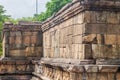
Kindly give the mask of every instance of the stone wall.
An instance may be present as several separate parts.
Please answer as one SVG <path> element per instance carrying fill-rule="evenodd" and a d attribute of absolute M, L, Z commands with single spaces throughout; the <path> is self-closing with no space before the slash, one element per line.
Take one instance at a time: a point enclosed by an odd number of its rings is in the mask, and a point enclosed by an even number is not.
<path fill-rule="evenodd" d="M 120 1 L 118 0 L 112 1 L 114 0 L 73 0 L 72 3 L 69 3 L 58 12 L 41 24 L 37 23 L 25 22 L 21 22 L 17 25 L 9 24 L 5 24 L 3 31 L 3 38 L 4 56 L 7 57 L 2 60 L 0 65 L 0 75 L 1 79 L 5 78 L 4 74 L 8 74 L 6 78 L 14 78 L 16 80 L 21 76 L 23 80 L 26 76 L 28 78 L 24 80 L 28 80 L 31 78 L 30 75 L 33 76 L 32 80 L 88 80 L 119 80 L 120 78 L 120 43 L 119 39 L 120 23 Z M 39 60 L 32 60 L 28 57 L 33 57 L 41 59 Z M 43 53 L 42 52 L 42 47 L 43 47 Z M 42 35 L 43 37 L 43 41 L 42 41 Z M 22 61 L 20 60 L 26 60 L 24 61 L 20 62 Z M 24 74 L 25 72 L 25 76 L 23 76 Z M 8 60 L 6 61 L 3 60 Z"/>
<path fill-rule="evenodd" d="M 32 73 L 34 70 L 34 64 L 29 60 L 16 60 L 10 59 L 6 60 L 4 59 L 0 61 L 0 80 L 30 80 L 32 77 Z"/>
<path fill-rule="evenodd" d="M 41 23 L 35 22 L 28 22 L 22 21 L 17 24 L 14 25 L 14 24 L 7 22 L 5 24 L 3 28 L 3 38 L 2 36 L 3 42 L 3 57 L 0 61 L 0 80 L 31 80 L 32 78 L 33 77 L 32 72 L 34 72 L 35 65 L 33 61 L 31 60 L 35 59 L 39 59 L 41 58 L 43 53 L 42 50 L 42 38 Z"/>
<path fill-rule="evenodd" d="M 85 59 L 99 59 L 97 58 L 104 59 L 106 58 L 111 59 L 116 58 L 120 58 L 119 51 L 120 47 L 119 46 L 120 42 L 119 41 L 119 36 L 120 30 L 119 32 L 120 24 L 120 5 L 119 7 L 120 2 L 119 1 L 115 1 L 105 0 L 106 1 L 100 0 L 90 1 L 84 0 L 82 1 L 77 1 L 67 5 L 52 17 L 43 23 L 42 28 L 43 32 L 44 31 L 43 35 L 44 53 L 44 57 L 59 58 L 66 58 Z"/>
<path fill-rule="evenodd" d="M 68 4 L 60 10 L 60 11 L 44 22 L 42 23 L 43 39 L 43 49 L 44 47 L 43 53 L 43 57 L 40 61 L 36 62 L 35 71 L 33 74 L 38 78 L 42 78 L 44 80 L 119 80 L 120 70 L 119 72 L 120 58 L 120 50 L 119 42 L 120 14 L 120 1 L 118 0 L 112 1 L 114 0 L 73 0 L 73 2 Z"/>
<path fill-rule="evenodd" d="M 43 80 L 119 80 L 120 78 L 120 72 L 118 72 L 118 68 L 120 68 L 115 65 L 110 66 L 106 65 L 100 65 L 102 66 L 98 65 L 84 65 L 74 66 L 70 64 L 68 65 L 71 67 L 67 68 L 68 66 L 65 67 L 65 63 L 64 65 L 61 63 L 61 67 L 63 65 L 64 67 L 64 69 L 60 67 L 57 66 L 57 65 L 53 67 L 52 66 L 54 65 L 42 65 L 42 69 L 43 69 L 42 73 L 41 73 L 37 71 L 36 74 L 37 72 L 37 77 L 35 77 L 39 79 L 40 76 L 42 79 Z M 41 67 L 39 66 L 41 65 L 37 66 L 37 68 Z"/>
<path fill-rule="evenodd" d="M 5 57 L 18 57 L 16 58 L 20 57 L 18 58 L 22 57 L 20 58 L 29 57 L 39 57 L 39 59 L 42 55 L 42 36 L 41 25 L 40 23 L 24 22 L 19 22 L 19 24 L 15 25 L 8 23 L 5 24 L 3 30 L 3 39 L 4 51 L 3 55 L 4 53 Z"/>

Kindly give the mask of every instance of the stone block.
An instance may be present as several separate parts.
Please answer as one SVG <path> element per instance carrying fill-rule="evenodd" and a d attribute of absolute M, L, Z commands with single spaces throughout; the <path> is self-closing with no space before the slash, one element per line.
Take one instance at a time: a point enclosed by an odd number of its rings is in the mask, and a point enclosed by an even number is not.
<path fill-rule="evenodd" d="M 97 80 L 108 80 L 107 73 L 99 73 L 97 78 L 99 79 Z"/>
<path fill-rule="evenodd" d="M 115 78 L 116 74 L 112 73 L 108 73 L 108 80 L 114 80 Z"/>
<path fill-rule="evenodd" d="M 83 27 L 82 31 L 83 29 L 83 33 L 88 34 L 86 33 L 95 34 L 119 34 L 119 30 L 120 26 L 118 25 L 106 24 L 108 25 L 104 24 L 86 24 L 85 27 Z"/>
<path fill-rule="evenodd" d="M 84 59 L 89 59 L 93 58 L 92 47 L 92 45 L 90 44 L 83 44 L 84 48 L 83 50 L 84 52 L 83 51 L 84 57 Z"/>
<path fill-rule="evenodd" d="M 44 48 L 43 50 L 44 54 L 43 55 L 44 57 L 48 57 L 49 53 L 51 53 L 50 49 L 48 48 Z"/>
<path fill-rule="evenodd" d="M 98 12 L 92 11 L 88 11 L 89 14 L 88 19 L 90 15 L 90 21 L 88 22 L 93 23 L 97 23 L 96 17 L 97 13 Z M 94 14 L 94 15 L 93 16 L 93 14 Z"/>
<path fill-rule="evenodd" d="M 118 24 L 112 25 L 114 24 L 107 24 L 106 27 L 107 25 L 106 29 L 107 27 L 107 32 L 106 30 L 107 34 L 119 34 L 120 32 L 120 25 Z"/>
<path fill-rule="evenodd" d="M 84 34 L 86 35 L 82 37 L 82 42 L 84 43 L 93 44 L 97 44 L 97 34 Z"/>
<path fill-rule="evenodd" d="M 13 48 L 16 49 L 21 49 L 26 48 L 21 44 L 16 44 L 12 45 L 12 50 Z"/>
<path fill-rule="evenodd" d="M 22 72 L 26 71 L 26 65 L 17 65 L 16 68 L 17 73 L 18 72 Z"/>
<path fill-rule="evenodd" d="M 81 12 L 81 13 L 73 17 L 74 23 L 75 24 L 80 24 L 84 23 L 84 16 L 85 16 L 83 12 Z"/>
<path fill-rule="evenodd" d="M 82 28 L 86 25 L 82 24 L 80 25 L 75 25 L 72 27 L 73 31 L 73 35 L 81 35 L 83 32 Z"/>
<path fill-rule="evenodd" d="M 0 74 L 9 73 L 14 73 L 15 71 L 15 65 L 7 66 L 9 65 L 0 65 Z"/>
<path fill-rule="evenodd" d="M 119 24 L 119 18 L 117 14 L 117 12 L 111 12 L 107 14 L 107 23 L 115 24 Z"/>
<path fill-rule="evenodd" d="M 104 36 L 105 44 L 109 45 L 113 45 L 117 44 L 117 35 L 113 34 L 114 35 L 106 35 Z"/>
<path fill-rule="evenodd" d="M 84 15 L 85 13 L 85 15 L 84 19 L 85 23 L 91 23 L 92 20 L 91 20 L 94 15 L 91 17 L 91 13 L 93 12 L 89 11 L 85 11 Z"/>
<path fill-rule="evenodd" d="M 15 44 L 22 44 L 22 37 L 17 36 L 16 38 L 15 36 Z"/>
<path fill-rule="evenodd" d="M 106 32 L 106 24 L 85 24 L 85 28 L 84 26 L 82 30 L 83 30 L 83 33 L 87 33 L 98 34 L 105 34 Z"/>
<path fill-rule="evenodd" d="M 68 26 L 70 27 L 67 27 L 67 35 L 72 35 L 73 31 L 73 27 L 72 26 Z M 59 36 L 58 34 L 57 36 Z"/>
<path fill-rule="evenodd" d="M 72 52 L 74 57 L 72 58 L 79 59 L 91 59 L 92 57 L 92 46 L 89 44 L 73 44 L 72 47 Z"/>
<path fill-rule="evenodd" d="M 93 58 L 97 59 L 95 58 L 100 59 L 98 58 L 103 59 L 107 59 L 105 58 L 109 59 L 113 59 L 118 58 L 120 57 L 119 53 L 120 49 L 120 46 L 118 45 L 103 45 L 93 44 L 92 46 Z"/>
<path fill-rule="evenodd" d="M 30 44 L 31 42 L 30 36 L 23 36 L 23 43 L 26 44 Z"/>
<path fill-rule="evenodd" d="M 97 80 L 95 79 L 100 80 L 96 77 L 98 77 L 98 74 L 97 74 L 93 72 L 94 73 L 89 72 L 91 73 L 86 73 L 86 79 L 89 80 Z"/>
<path fill-rule="evenodd" d="M 82 43 L 82 35 L 79 35 L 71 37 L 73 38 L 73 42 L 74 44 L 78 44 Z"/>
<path fill-rule="evenodd" d="M 98 72 L 98 67 L 97 66 L 93 66 L 85 65 L 85 68 L 86 72 L 90 73 L 89 72 L 91 73 Z"/>
<path fill-rule="evenodd" d="M 67 42 L 67 28 L 64 28 L 60 30 L 60 44 L 66 44 Z"/>
<path fill-rule="evenodd" d="M 31 36 L 32 34 L 32 32 L 26 31 L 22 33 L 24 36 Z"/>
<path fill-rule="evenodd" d="M 22 32 L 20 31 L 10 31 L 10 36 L 21 36 L 22 34 Z"/>
<path fill-rule="evenodd" d="M 31 44 L 35 44 L 39 41 L 38 40 L 37 36 L 30 36 Z"/>
<path fill-rule="evenodd" d="M 9 44 L 14 44 L 15 42 L 15 37 L 9 37 Z"/>
<path fill-rule="evenodd" d="M 71 18 L 67 20 L 67 25 L 64 26 L 68 27 L 74 24 L 74 22 L 73 18 Z"/>
<path fill-rule="evenodd" d="M 63 76 L 64 75 L 62 80 L 70 80 L 70 76 L 68 72 L 63 72 Z"/>
<path fill-rule="evenodd" d="M 106 23 L 107 19 L 107 13 L 109 12 L 103 11 L 86 11 L 85 14 L 86 17 L 85 18 L 86 22 L 89 23 Z M 94 14 L 94 15 L 93 16 L 93 14 Z"/>
<path fill-rule="evenodd" d="M 36 32 L 31 32 L 32 36 L 37 36 L 38 34 L 37 30 Z"/>
<path fill-rule="evenodd" d="M 117 35 L 117 43 L 119 46 L 120 42 L 120 35 Z"/>
<path fill-rule="evenodd" d="M 25 51 L 27 57 L 41 57 L 42 55 L 42 47 L 27 47 Z"/>
<path fill-rule="evenodd" d="M 72 35 L 68 35 L 70 36 L 67 36 L 67 41 L 68 45 L 72 45 L 73 41 L 73 39 Z"/>
<path fill-rule="evenodd" d="M 102 64 L 107 65 L 120 65 L 120 59 L 97 59 L 96 62 L 97 65 L 104 65 Z"/>
<path fill-rule="evenodd" d="M 17 50 L 10 50 L 9 52 L 9 56 L 12 57 L 25 57 L 25 50 L 19 50 L 21 49 Z"/>
<path fill-rule="evenodd" d="M 105 72 L 103 73 L 108 72 L 112 72 L 110 73 L 115 72 L 118 70 L 118 67 L 116 66 L 99 66 L 99 71 L 101 72 Z"/>
<path fill-rule="evenodd" d="M 116 75 L 116 79 L 119 80 L 120 80 L 120 75 L 119 71 Z"/>

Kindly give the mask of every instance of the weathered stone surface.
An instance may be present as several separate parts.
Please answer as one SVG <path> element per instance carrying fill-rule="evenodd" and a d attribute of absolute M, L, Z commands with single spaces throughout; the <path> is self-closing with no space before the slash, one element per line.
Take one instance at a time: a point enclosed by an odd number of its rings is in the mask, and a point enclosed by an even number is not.
<path fill-rule="evenodd" d="M 7 75 L 8 76 L 4 75 L 1 75 L 0 78 L 2 80 L 29 80 L 33 77 L 30 75 L 11 75 L 13 76 Z"/>
<path fill-rule="evenodd" d="M 75 0 L 71 3 L 70 3 L 64 7 L 50 18 L 42 23 L 42 25 L 33 23 L 34 24 L 21 22 L 18 24 L 20 25 L 6 24 L 3 31 L 4 35 L 3 41 L 4 45 L 5 56 L 10 57 L 15 59 L 16 58 L 21 57 L 27 60 L 30 59 L 30 60 L 34 58 L 28 58 L 31 57 L 41 57 L 42 55 L 47 59 L 43 59 L 38 63 L 34 63 L 36 64 L 36 68 L 34 73 L 33 73 L 35 77 L 40 78 L 44 80 L 119 80 L 119 69 L 120 59 L 119 61 L 120 55 L 120 48 L 119 44 L 120 44 L 119 40 L 120 30 L 120 1 L 118 0 L 114 1 L 110 0 Z M 32 62 L 28 62 L 20 61 L 17 60 L 17 62 L 11 61 L 13 62 L 6 61 L 0 62 L 0 74 L 4 74 L 8 73 L 13 74 L 32 74 L 33 70 L 33 66 L 34 67 Z M 42 54 L 42 40 L 43 42 L 43 51 L 44 51 Z M 42 38 L 42 32 L 43 30 L 43 41 Z M 41 28 L 42 26 L 42 31 L 41 32 Z M 48 58 L 53 58 L 51 59 Z"/>
<path fill-rule="evenodd" d="M 100 59 L 107 59 L 105 58 L 110 59 L 115 59 L 120 57 L 119 52 L 120 49 L 118 48 L 120 48 L 119 45 L 100 45 L 94 44 L 92 45 L 93 57 L 98 59 L 102 58 Z"/>
<path fill-rule="evenodd" d="M 120 80 L 120 73 L 117 73 L 116 75 L 116 79 L 119 80 Z"/>
<path fill-rule="evenodd" d="M 0 75 L 5 74 L 17 74 L 15 75 L 20 74 L 31 74 L 29 73 L 33 72 L 33 68 L 34 68 L 33 64 L 29 61 L 25 60 L 2 60 L 1 62 L 0 60 L 1 65 L 0 63 Z"/>
<path fill-rule="evenodd" d="M 4 31 L 6 29 L 3 29 L 3 34 L 5 34 L 2 36 L 6 37 L 3 42 L 5 42 L 2 44 L 6 45 L 5 49 L 4 50 L 4 54 L 10 57 L 38 57 L 36 56 L 41 57 L 42 53 L 42 38 L 41 25 L 37 23 L 35 24 L 34 22 L 33 24 L 31 23 L 30 22 L 28 26 L 26 22 L 26 25 L 24 21 L 23 25 L 22 23 L 15 25 L 11 24 L 13 25 L 5 25 L 9 31 L 5 32 Z M 34 47 L 35 48 L 27 49 L 30 47 Z"/>
<path fill-rule="evenodd" d="M 25 51 L 26 55 L 26 56 L 31 57 L 29 56 L 33 57 L 31 56 L 35 57 L 39 56 L 40 57 L 43 55 L 39 53 L 42 53 L 42 47 L 27 47 Z"/>
<path fill-rule="evenodd" d="M 120 65 L 120 60 L 118 59 L 97 59 L 96 62 L 97 65 Z"/>
<path fill-rule="evenodd" d="M 102 72 L 117 72 L 118 68 L 118 66 L 110 66 L 112 65 L 102 66 L 103 65 L 99 66 L 99 71 Z"/>
<path fill-rule="evenodd" d="M 24 57 L 26 53 L 25 54 L 25 50 L 12 50 L 9 52 L 9 56 L 14 57 L 18 57 L 16 56 L 23 57 Z"/>

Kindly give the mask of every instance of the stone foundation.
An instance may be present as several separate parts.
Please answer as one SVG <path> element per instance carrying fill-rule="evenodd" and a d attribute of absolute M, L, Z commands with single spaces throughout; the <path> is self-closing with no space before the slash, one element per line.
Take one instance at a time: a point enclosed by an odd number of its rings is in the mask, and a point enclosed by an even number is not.
<path fill-rule="evenodd" d="M 32 77 L 32 73 L 34 70 L 34 64 L 29 60 L 20 60 L 6 59 L 7 60 L 4 59 L 0 61 L 0 80 L 30 80 Z"/>
<path fill-rule="evenodd" d="M 73 62 L 71 58 L 71 60 L 65 60 L 64 62 L 64 59 L 59 59 L 59 62 L 58 59 L 53 59 L 45 60 L 47 59 L 42 59 L 42 60 L 37 62 L 35 68 L 36 69 L 34 73 L 33 73 L 36 77 L 39 80 L 39 78 L 43 79 L 44 80 L 119 80 L 120 78 L 120 70 L 119 72 L 120 66 L 118 65 L 115 65 L 116 61 L 119 65 L 120 62 L 120 60 L 114 60 L 110 63 L 109 64 L 110 60 L 97 60 L 97 62 L 95 62 L 91 60 L 82 61 L 78 60 L 75 61 L 74 59 Z M 106 61 L 106 65 L 105 63 Z"/>
<path fill-rule="evenodd" d="M 24 22 L 19 22 L 19 24 L 14 25 L 11 23 L 5 23 L 4 27 L 3 28 L 3 57 L 0 61 L 0 80 L 28 80 L 32 79 L 33 75 L 32 72 L 34 71 L 34 67 L 35 65 L 32 60 L 36 59 L 39 60 L 41 58 L 42 54 L 42 38 L 41 23 L 31 22 L 26 22 L 22 21 Z"/>

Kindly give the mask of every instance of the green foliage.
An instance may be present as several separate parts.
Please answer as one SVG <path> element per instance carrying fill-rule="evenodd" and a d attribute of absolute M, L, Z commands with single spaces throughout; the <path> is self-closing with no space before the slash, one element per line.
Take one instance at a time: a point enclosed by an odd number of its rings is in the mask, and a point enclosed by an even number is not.
<path fill-rule="evenodd" d="M 10 18 L 5 21 L 10 22 L 12 22 L 14 24 L 18 24 L 19 21 L 34 21 L 36 20 L 32 17 L 24 17 L 16 19 Z"/>
<path fill-rule="evenodd" d="M 16 20 L 18 21 L 34 21 L 33 17 L 23 17 L 18 19 Z"/>
<path fill-rule="evenodd" d="M 10 16 L 4 14 L 5 12 L 6 11 L 2 8 L 4 8 L 1 4 L 0 6 L 0 30 L 2 28 L 3 24 L 5 21 L 5 20 L 9 18 Z"/>
<path fill-rule="evenodd" d="M 41 21 L 41 22 L 46 20 L 46 19 L 50 17 L 55 13 L 57 12 L 64 6 L 68 3 L 72 1 L 73 0 L 52 0 L 46 4 L 46 11 L 44 12 L 39 13 L 41 14 L 35 14 L 34 17 L 25 17 L 17 19 L 10 18 L 8 19 L 7 20 L 14 23 L 15 24 L 17 24 L 19 20 L 20 21 Z"/>
<path fill-rule="evenodd" d="M 52 0 L 46 4 L 46 8 L 48 9 L 44 12 L 43 12 L 40 14 L 34 17 L 38 19 L 37 20 L 41 21 L 45 21 L 46 19 L 50 17 L 55 13 L 57 12 L 64 6 L 68 3 L 72 1 L 73 0 Z"/>
<path fill-rule="evenodd" d="M 3 24 L 9 17 L 8 15 L 5 15 L 5 10 L 2 8 L 4 8 L 1 4 L 0 6 L 0 55 L 2 55 L 2 44 L 1 35 L 1 31 Z"/>

